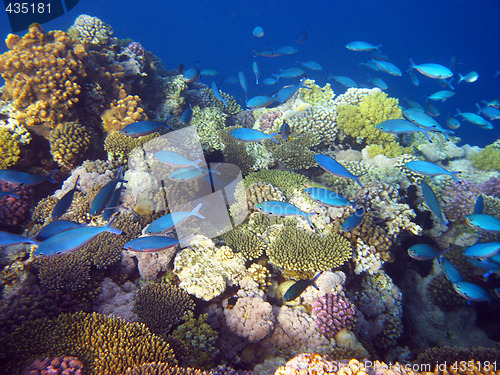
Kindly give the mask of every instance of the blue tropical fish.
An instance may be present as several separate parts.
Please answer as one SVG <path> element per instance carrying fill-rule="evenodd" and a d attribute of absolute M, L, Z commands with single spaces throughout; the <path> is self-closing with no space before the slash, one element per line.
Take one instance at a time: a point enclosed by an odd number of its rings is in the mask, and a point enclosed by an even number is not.
<path fill-rule="evenodd" d="M 342 224 L 341 229 L 346 232 L 350 232 L 351 231 L 361 224 L 363 220 L 367 210 L 367 207 L 369 191 L 366 192 L 366 193 L 364 205 L 357 208 L 354 212 L 350 214 Z"/>
<path fill-rule="evenodd" d="M 93 216 L 100 214 L 105 208 L 109 203 L 116 188 L 118 182 L 126 182 L 121 178 L 123 167 L 124 166 L 120 166 L 119 170 L 115 179 L 109 182 L 103 186 L 94 198 L 91 204 L 89 211 L 90 215 Z"/>
<path fill-rule="evenodd" d="M 283 296 L 283 300 L 286 302 L 292 301 L 299 297 L 309 286 L 312 286 L 318 290 L 319 289 L 315 282 L 323 272 L 321 270 L 314 278 L 310 280 L 309 279 L 305 280 L 300 280 L 291 285 L 286 291 Z"/>
<path fill-rule="evenodd" d="M 47 176 L 40 176 L 31 174 L 24 172 L 12 170 L 2 169 L 4 170 L 0 170 L 0 180 L 8 182 L 15 185 L 23 185 L 28 186 L 37 184 L 42 183 L 46 181 L 49 181 L 53 183 L 58 183 L 53 178 L 54 174 L 57 173 L 58 169 L 53 171 Z"/>
<path fill-rule="evenodd" d="M 373 60 L 375 64 L 379 67 L 379 70 L 394 76 L 402 76 L 402 72 L 401 71 L 397 66 L 392 63 L 388 61 L 377 60 Z"/>
<path fill-rule="evenodd" d="M 377 50 L 385 44 L 383 43 L 382 43 L 378 45 L 374 45 L 368 42 L 362 41 L 353 41 L 346 44 L 345 47 L 350 50 L 355 51 L 368 51 Z"/>
<path fill-rule="evenodd" d="M 382 122 L 376 126 L 377 130 L 387 133 L 390 133 L 396 135 L 408 133 L 420 132 L 426 137 L 429 142 L 432 142 L 428 134 L 429 129 L 419 127 L 419 126 L 411 122 L 401 119 L 391 119 Z"/>
<path fill-rule="evenodd" d="M 277 48 L 276 51 L 277 52 L 284 55 L 292 55 L 298 52 L 298 50 L 296 47 L 292 46 L 284 46 Z"/>
<path fill-rule="evenodd" d="M 67 192 L 56 204 L 53 210 L 51 215 L 52 219 L 56 219 L 62 216 L 68 209 L 71 205 L 73 200 L 74 195 L 77 189 L 77 185 L 79 180 L 79 174 L 72 189 Z"/>
<path fill-rule="evenodd" d="M 132 240 L 128 242 L 124 245 L 124 249 L 127 250 L 137 252 L 157 252 L 179 244 L 180 243 L 178 239 L 162 235 L 153 235 L 151 236 L 142 236 Z"/>
<path fill-rule="evenodd" d="M 183 211 L 171 212 L 155 220 L 146 228 L 145 233 L 150 234 L 164 233 L 172 230 L 176 226 L 181 224 L 186 221 L 189 217 L 194 216 L 204 219 L 206 217 L 199 213 L 199 210 L 202 208 L 203 204 L 199 203 L 193 210 L 189 211 Z"/>
<path fill-rule="evenodd" d="M 470 83 L 474 82 L 479 78 L 479 74 L 473 70 L 465 75 L 458 73 L 459 77 L 457 84 L 461 83 L 463 81 Z"/>
<path fill-rule="evenodd" d="M 277 79 L 282 78 L 297 78 L 303 75 L 304 75 L 304 70 L 300 68 L 296 67 L 292 67 L 280 71 L 277 73 L 273 74 Z"/>
<path fill-rule="evenodd" d="M 320 64 L 314 61 L 310 60 L 311 61 L 301 61 L 300 64 L 301 65 L 306 68 L 312 70 L 317 71 L 321 71 L 323 68 Z"/>
<path fill-rule="evenodd" d="M 447 225 L 449 222 L 442 216 L 441 208 L 433 190 L 426 182 L 422 180 L 420 184 L 427 206 L 435 216 L 439 219 L 442 224 Z"/>
<path fill-rule="evenodd" d="M 114 191 L 110 200 L 108 204 L 104 210 L 102 216 L 103 220 L 105 221 L 109 220 L 118 207 L 121 194 L 121 193 L 124 188 L 123 182 L 121 182 L 119 187 Z"/>
<path fill-rule="evenodd" d="M 473 214 L 482 214 L 484 209 L 484 199 L 482 194 L 481 194 L 477 197 L 473 210 Z"/>
<path fill-rule="evenodd" d="M 204 161 L 201 159 L 197 159 L 193 161 L 188 159 L 184 156 L 174 151 L 163 150 L 157 152 L 154 154 L 155 158 L 164 163 L 171 166 L 178 167 L 192 167 L 199 168 L 198 164 L 202 163 Z"/>
<path fill-rule="evenodd" d="M 326 170 L 328 172 L 343 178 L 353 179 L 362 189 L 364 187 L 358 179 L 361 175 L 355 176 L 349 171 L 341 164 L 335 160 L 325 155 L 321 154 L 314 155 L 314 157 L 319 166 Z"/>
<path fill-rule="evenodd" d="M 37 245 L 39 245 L 38 241 L 32 238 L 26 237 L 21 235 L 13 234 L 8 232 L 0 231 L 0 247 L 8 246 L 16 244 L 25 243 L 29 243 Z"/>
<path fill-rule="evenodd" d="M 170 114 L 165 122 L 157 122 L 148 120 L 136 122 L 128 125 L 123 128 L 120 132 L 125 135 L 132 137 L 139 137 L 154 133 L 154 132 L 158 132 L 164 129 L 169 131 L 170 127 L 167 122 L 171 116 Z"/>
<path fill-rule="evenodd" d="M 431 78 L 438 79 L 447 79 L 453 77 L 453 74 L 450 69 L 442 65 L 433 63 L 415 64 L 410 56 L 410 70 L 415 69 L 422 74 Z"/>
<path fill-rule="evenodd" d="M 121 231 L 110 226 L 114 220 L 111 220 L 106 226 L 86 226 L 70 229 L 50 237 L 44 241 L 38 246 L 37 253 L 44 255 L 53 255 L 61 253 L 68 253 L 76 250 L 91 242 L 95 237 L 104 232 L 108 232 L 119 235 Z"/>
<path fill-rule="evenodd" d="M 216 98 L 222 101 L 226 108 L 228 107 L 227 101 L 222 96 L 218 86 L 216 82 L 214 80 L 212 83 L 212 90 Z"/>
<path fill-rule="evenodd" d="M 276 99 L 276 98 L 269 96 L 256 96 L 251 98 L 246 102 L 246 106 L 253 109 L 266 107 L 272 104 Z"/>
<path fill-rule="evenodd" d="M 456 176 L 456 174 L 462 173 L 458 171 L 449 171 L 435 164 L 425 161 L 411 161 L 404 164 L 408 169 L 414 172 L 424 175 L 428 176 L 447 175 L 451 177 L 456 181 L 460 183 L 460 182 Z"/>
<path fill-rule="evenodd" d="M 473 124 L 474 124 L 484 129 L 490 130 L 494 128 L 492 124 L 487 120 L 480 116 L 474 113 L 468 112 L 462 112 L 457 108 L 456 107 L 457 112 L 458 112 L 456 116 L 462 116 L 462 118 Z"/>
<path fill-rule="evenodd" d="M 461 275 L 455 266 L 446 258 L 440 255 L 439 260 L 439 261 L 447 279 L 451 282 L 454 283 L 461 281 L 463 281 L 463 279 Z"/>
<path fill-rule="evenodd" d="M 345 87 L 349 88 L 351 87 L 358 88 L 358 84 L 355 81 L 348 77 L 344 76 L 338 76 L 330 75 L 327 77 L 327 81 L 329 79 L 333 79 L 340 84 Z"/>
<path fill-rule="evenodd" d="M 273 96 L 276 100 L 282 103 L 286 102 L 287 101 L 301 88 L 311 89 L 309 87 L 305 86 L 306 77 L 303 77 L 300 82 L 299 85 L 292 86 L 288 86 L 284 87 L 277 92 Z"/>
<path fill-rule="evenodd" d="M 485 290 L 479 286 L 475 284 L 461 280 L 463 281 L 453 282 L 453 287 L 458 294 L 470 301 L 478 302 L 489 301 L 492 299 Z"/>
<path fill-rule="evenodd" d="M 81 224 L 66 220 L 56 220 L 46 225 L 38 232 L 34 238 L 38 241 L 41 242 L 55 235 L 65 231 L 71 229 L 83 226 L 86 226 L 86 224 Z"/>
<path fill-rule="evenodd" d="M 20 199 L 20 198 L 16 193 L 15 195 L 15 191 L 19 190 L 25 184 L 21 184 L 7 191 L 1 191 L 0 194 L 0 198 L 7 197 L 5 196 L 10 196 L 16 199 Z"/>
<path fill-rule="evenodd" d="M 464 250 L 464 255 L 470 258 L 481 259 L 485 258 L 489 258 L 499 253 L 500 249 L 500 242 L 489 242 L 485 243 L 481 243 L 473 245 Z"/>
<path fill-rule="evenodd" d="M 188 107 L 182 112 L 181 117 L 181 122 L 185 125 L 189 125 L 192 119 L 193 115 L 193 111 L 191 106 L 192 105 L 188 103 Z"/>
<path fill-rule="evenodd" d="M 185 71 L 183 75 L 183 78 L 184 82 L 189 83 L 193 83 L 197 81 L 200 77 L 201 76 L 201 72 L 199 66 L 199 62 L 198 65 L 195 67 L 190 68 Z"/>
<path fill-rule="evenodd" d="M 428 260 L 436 258 L 441 259 L 439 258 L 442 253 L 443 252 L 440 253 L 436 252 L 433 247 L 427 244 L 417 244 L 410 246 L 407 251 L 410 257 L 417 260 L 422 261 Z"/>
<path fill-rule="evenodd" d="M 215 169 L 217 167 L 211 168 L 205 166 L 201 167 L 193 167 L 190 166 L 182 168 L 176 170 L 169 175 L 168 178 L 174 181 L 185 182 L 205 176 L 208 174 L 215 174 L 220 175 L 220 172 Z"/>
<path fill-rule="evenodd" d="M 246 98 L 248 93 L 248 81 L 245 75 L 242 71 L 239 71 L 238 74 L 239 83 L 243 90 Z"/>
<path fill-rule="evenodd" d="M 279 144 L 273 137 L 280 133 L 266 134 L 256 129 L 244 128 L 239 128 L 231 131 L 230 135 L 236 139 L 245 142 L 254 142 L 261 141 L 267 139 L 271 140 L 276 143 Z"/>
<path fill-rule="evenodd" d="M 488 232 L 499 233 L 500 231 L 500 220 L 493 216 L 484 214 L 472 214 L 465 217 L 467 224 L 468 224 L 475 229 Z"/>
<path fill-rule="evenodd" d="M 252 69 L 256 78 L 256 85 L 259 85 L 259 80 L 258 80 L 260 76 L 260 69 L 258 63 L 255 61 L 253 61 L 252 65 Z"/>
<path fill-rule="evenodd" d="M 351 206 L 355 207 L 357 201 L 352 202 L 348 200 L 341 195 L 334 191 L 318 187 L 310 187 L 303 190 L 311 197 L 311 198 L 327 206 L 336 207 Z"/>
<path fill-rule="evenodd" d="M 279 134 L 281 134 L 285 140 L 286 141 L 288 141 L 291 133 L 291 129 L 287 122 L 283 121 L 283 123 L 281 127 L 280 128 Z"/>
<path fill-rule="evenodd" d="M 428 100 L 439 101 L 444 101 L 454 96 L 455 94 L 455 92 L 450 90 L 442 90 L 432 94 L 427 97 Z"/>
<path fill-rule="evenodd" d="M 270 215 L 281 216 L 291 216 L 298 215 L 304 217 L 310 226 L 312 227 L 309 217 L 317 214 L 313 212 L 311 213 L 306 213 L 301 210 L 297 207 L 289 203 L 278 201 L 265 201 L 254 206 L 260 212 L 265 213 Z"/>
<path fill-rule="evenodd" d="M 482 114 L 492 120 L 496 120 L 500 119 L 500 109 L 496 108 L 497 107 L 489 106 L 482 107 L 478 104 L 480 103 L 475 103 L 478 109 L 477 115 Z"/>

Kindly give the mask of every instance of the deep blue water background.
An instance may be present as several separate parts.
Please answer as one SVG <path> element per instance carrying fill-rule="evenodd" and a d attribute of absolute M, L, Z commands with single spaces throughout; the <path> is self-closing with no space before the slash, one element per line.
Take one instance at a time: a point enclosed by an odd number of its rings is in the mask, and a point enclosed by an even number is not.
<path fill-rule="evenodd" d="M 255 86 L 251 65 L 254 58 L 252 51 L 295 44 L 295 37 L 305 30 L 310 34 L 306 42 L 298 45 L 299 51 L 296 55 L 273 58 L 257 57 L 264 78 L 278 69 L 292 66 L 296 61 L 315 60 L 325 68 L 322 72 L 307 71 L 307 75 L 323 87 L 327 73 L 350 76 L 359 83 L 366 83 L 368 69 L 355 66 L 368 58 L 368 54 L 346 50 L 344 46 L 348 41 L 363 40 L 376 44 L 385 43 L 382 52 L 403 71 L 407 69 L 410 54 L 417 63 L 433 62 L 448 65 L 453 56 L 460 64 L 453 69 L 455 74 L 476 70 L 481 77 L 474 83 L 462 83 L 456 87 L 456 95 L 446 102 L 436 104 L 442 114 L 438 119 L 444 127 L 447 113 L 455 113 L 455 106 L 466 112 L 476 112 L 475 102 L 483 99 L 490 100 L 500 96 L 500 77 L 493 77 L 500 64 L 500 0 L 459 1 L 455 0 L 387 0 L 311 1 L 283 0 L 274 1 L 238 0 L 172 1 L 80 0 L 79 4 L 67 14 L 44 25 L 45 30 L 61 29 L 66 30 L 80 13 L 96 16 L 112 26 L 116 37 L 133 39 L 161 58 L 167 67 L 173 69 L 182 63 L 187 67 L 194 66 L 198 60 L 201 68 L 217 69 L 220 73 L 218 80 L 244 71 L 250 82 L 249 96 L 271 94 L 277 87 Z M 373 74 L 384 79 L 389 84 L 388 95 L 402 99 L 406 97 L 424 103 L 425 96 L 441 89 L 435 80 L 419 75 L 421 84 L 418 88 L 412 85 L 408 76 L 394 77 L 383 73 Z M 464 143 L 486 145 L 500 137 L 500 120 L 495 120 L 495 130 L 484 130 L 465 122 L 457 132 Z M 239 85 L 222 84 L 221 88 L 243 102 L 243 93 Z M 3 39 L 10 30 L 6 13 L 0 13 L 0 34 Z M 252 30 L 257 25 L 262 26 L 266 34 L 261 38 L 253 37 Z M 337 95 L 346 90 L 335 82 L 330 82 Z M 213 77 L 204 77 L 201 81 L 210 85 Z M 283 84 L 294 84 L 294 80 L 279 80 Z M 2 42 L 0 53 L 7 49 Z"/>

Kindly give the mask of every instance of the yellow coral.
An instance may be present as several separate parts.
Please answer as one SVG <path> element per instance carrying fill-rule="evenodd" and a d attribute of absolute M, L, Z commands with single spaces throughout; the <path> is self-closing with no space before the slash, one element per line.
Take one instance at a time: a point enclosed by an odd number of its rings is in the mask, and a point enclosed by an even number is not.
<path fill-rule="evenodd" d="M 144 110 L 141 106 L 141 101 L 138 95 L 127 95 L 125 90 L 121 89 L 119 95 L 119 99 L 116 99 L 111 103 L 110 108 L 105 111 L 102 116 L 104 131 L 109 132 L 123 129 L 127 125 L 139 121 L 147 120 L 147 116 L 144 112 Z"/>
<path fill-rule="evenodd" d="M 337 122 L 338 126 L 346 135 L 350 136 L 360 143 L 387 145 L 394 141 L 394 136 L 390 134 L 384 133 L 376 129 L 376 126 L 385 120 L 402 118 L 402 112 L 398 105 L 398 99 L 388 97 L 388 95 L 380 91 L 375 92 L 363 98 L 359 105 L 340 105 L 337 109 Z"/>
<path fill-rule="evenodd" d="M 18 138 L 12 135 L 7 128 L 2 127 L 0 130 L 0 169 L 5 169 L 10 166 L 14 165 L 18 161 L 20 152 L 20 147 Z"/>
<path fill-rule="evenodd" d="M 77 161 L 81 160 L 84 154 L 90 146 L 91 136 L 91 132 L 89 129 L 77 122 L 65 122 L 57 125 L 50 133 L 49 140 L 51 149 L 51 153 L 55 161 L 61 166 L 72 168 Z"/>
<path fill-rule="evenodd" d="M 413 154 L 413 148 L 409 147 L 404 147 L 400 145 L 400 144 L 393 140 L 393 141 L 383 144 L 385 145 L 373 144 L 368 147 L 368 153 L 370 157 L 374 157 L 377 155 L 383 155 L 389 158 L 394 158 L 406 154 Z"/>
<path fill-rule="evenodd" d="M 85 69 L 82 60 L 88 56 L 85 48 L 62 31 L 53 31 L 46 33 L 39 24 L 33 24 L 27 34 L 21 38 L 10 34 L 6 40 L 8 51 L 0 56 L 0 72 L 5 80 L 4 97 L 12 101 L 17 111 L 13 116 L 21 123 L 29 126 L 42 125 L 54 128 L 58 122 L 69 120 L 74 116 L 73 106 L 78 102 L 81 91 L 80 80 L 86 76 Z"/>
<path fill-rule="evenodd" d="M 314 105 L 323 105 L 333 100 L 334 94 L 333 90 L 331 88 L 328 82 L 323 88 L 315 84 L 315 80 L 307 79 L 304 83 L 305 88 L 300 88 L 299 91 L 298 97 L 305 102 Z"/>

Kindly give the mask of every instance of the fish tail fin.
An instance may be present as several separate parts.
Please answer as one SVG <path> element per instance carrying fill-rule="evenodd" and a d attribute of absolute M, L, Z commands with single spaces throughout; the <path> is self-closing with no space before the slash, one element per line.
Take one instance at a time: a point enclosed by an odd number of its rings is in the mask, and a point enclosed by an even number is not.
<path fill-rule="evenodd" d="M 464 79 L 465 77 L 460 73 L 458 73 L 459 77 L 459 79 L 457 83 L 457 84 L 461 83 Z"/>
<path fill-rule="evenodd" d="M 179 244 L 183 246 L 188 247 L 194 251 L 194 250 L 190 245 L 191 240 L 197 235 L 195 234 L 194 233 L 189 235 L 183 239 L 179 239 Z"/>
<path fill-rule="evenodd" d="M 55 169 L 55 170 L 51 172 L 47 178 L 50 182 L 54 183 L 58 183 L 57 182 L 53 177 L 59 170 L 60 169 Z"/>
<path fill-rule="evenodd" d="M 206 219 L 206 217 L 199 213 L 199 211 L 203 205 L 203 203 L 199 203 L 192 211 L 192 215 L 196 216 L 202 219 Z"/>
<path fill-rule="evenodd" d="M 111 218 L 111 220 L 104 226 L 106 227 L 106 231 L 111 233 L 118 234 L 118 235 L 122 233 L 122 231 L 114 227 L 112 227 L 112 225 L 115 221 L 118 215 L 116 215 Z"/>
<path fill-rule="evenodd" d="M 409 56 L 410 68 L 411 69 L 413 69 L 415 66 L 415 64 L 411 56 Z"/>
<path fill-rule="evenodd" d="M 433 143 L 433 142 L 430 137 L 429 135 L 429 131 L 433 129 L 431 128 L 425 128 L 427 129 L 422 129 L 421 131 L 429 142 L 432 143 Z"/>
<path fill-rule="evenodd" d="M 320 271 L 311 281 L 311 285 L 318 290 L 320 290 L 318 286 L 316 284 L 317 279 L 320 277 L 323 272 L 324 271 Z"/>
<path fill-rule="evenodd" d="M 381 43 L 380 44 L 376 46 L 376 49 L 380 52 L 379 50 L 381 46 L 382 47 L 386 44 L 383 42 Z"/>
<path fill-rule="evenodd" d="M 313 228 L 313 226 L 311 222 L 310 221 L 310 217 L 317 215 L 317 213 L 313 212 L 309 213 L 306 213 L 305 218 L 311 228 Z"/>
<path fill-rule="evenodd" d="M 221 163 L 217 163 L 214 167 L 210 167 L 210 173 L 214 174 L 221 175 L 221 172 L 217 170 L 217 167 L 222 164 Z"/>
<path fill-rule="evenodd" d="M 269 139 L 273 141 L 277 144 L 278 144 L 280 143 L 273 138 L 281 133 L 278 132 L 276 133 L 269 134 Z"/>
<path fill-rule="evenodd" d="M 460 176 L 462 172 L 460 171 L 451 171 L 450 174 L 453 179 L 459 183 L 462 184 L 462 180 L 461 182 L 457 177 L 458 174 Z"/>

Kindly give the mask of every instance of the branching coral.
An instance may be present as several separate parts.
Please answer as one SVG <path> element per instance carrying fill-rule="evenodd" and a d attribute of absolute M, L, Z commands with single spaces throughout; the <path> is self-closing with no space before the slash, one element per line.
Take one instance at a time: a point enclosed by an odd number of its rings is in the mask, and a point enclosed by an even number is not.
<path fill-rule="evenodd" d="M 118 131 L 130 124 L 139 121 L 147 120 L 147 116 L 144 112 L 144 110 L 141 106 L 141 101 L 138 95 L 127 95 L 124 89 L 120 90 L 118 99 L 116 99 L 110 104 L 110 108 L 105 111 L 102 115 L 103 125 L 103 129 L 107 132 Z"/>
<path fill-rule="evenodd" d="M 308 180 L 305 176 L 296 173 L 277 170 L 261 170 L 261 171 L 250 173 L 244 180 L 245 185 L 246 187 L 255 182 L 264 182 L 269 183 L 283 192 L 286 197 L 290 197 L 297 191 L 303 189 Z"/>
<path fill-rule="evenodd" d="M 134 311 L 142 322 L 154 333 L 160 334 L 164 334 L 168 333 L 181 322 L 183 315 L 189 311 L 194 309 L 195 305 L 187 292 L 169 283 L 148 283 L 139 290 L 136 296 Z"/>
<path fill-rule="evenodd" d="M 49 140 L 51 149 L 51 153 L 55 161 L 61 166 L 71 168 L 83 158 L 90 145 L 92 133 L 91 130 L 77 122 L 66 122 L 60 123 L 50 132 Z"/>
<path fill-rule="evenodd" d="M 333 100 L 334 94 L 329 83 L 327 83 L 323 88 L 317 85 L 314 80 L 306 79 L 304 83 L 305 88 L 300 88 L 298 93 L 298 97 L 307 103 L 314 105 L 323 105 L 327 104 Z"/>
<path fill-rule="evenodd" d="M 14 117 L 21 123 L 29 126 L 40 125 L 47 125 L 52 128 L 62 121 L 72 120 L 74 116 L 73 106 L 78 103 L 81 92 L 81 81 L 86 75 L 85 68 L 82 60 L 87 57 L 87 53 L 83 45 L 73 40 L 65 33 L 61 31 L 52 31 L 46 34 L 38 23 L 31 26 L 28 33 L 22 38 L 16 35 L 10 34 L 6 41 L 9 51 L 0 56 L 0 72 L 6 83 L 3 96 L 12 100 L 17 111 Z"/>
<path fill-rule="evenodd" d="M 300 112 L 295 116 L 289 118 L 287 121 L 293 131 L 298 134 L 309 133 L 314 133 L 320 137 L 320 141 L 329 144 L 333 144 L 337 138 L 338 127 L 337 126 L 337 113 L 333 107 L 317 106 L 311 106 Z"/>
<path fill-rule="evenodd" d="M 232 248 L 236 252 L 238 252 L 242 254 L 246 260 L 252 260 L 260 257 L 263 253 L 266 247 L 265 243 L 257 236 L 248 230 L 245 225 L 241 225 L 236 228 L 226 233 L 222 236 L 228 246 Z"/>
<path fill-rule="evenodd" d="M 312 303 L 312 311 L 316 318 L 316 323 L 318 328 L 326 337 L 331 338 L 343 328 L 352 329 L 355 322 L 355 309 L 351 302 L 347 299 L 335 294 L 328 293 L 319 298 Z"/>
<path fill-rule="evenodd" d="M 145 325 L 137 323 L 128 323 L 121 319 L 113 317 L 109 317 L 99 314 L 76 313 L 74 314 L 62 314 L 54 320 L 42 319 L 35 322 L 27 322 L 0 341 L 4 361 L 4 371 L 18 373 L 35 358 L 39 358 L 55 356 L 61 353 L 71 353 L 80 359 L 89 373 L 96 375 L 119 375 L 124 373 L 126 369 L 146 362 L 161 361 L 169 362 L 173 364 L 177 363 L 173 353 L 168 344 L 159 337 L 151 334 Z"/>
<path fill-rule="evenodd" d="M 351 247 L 348 241 L 339 234 L 335 233 L 331 233 L 325 236 L 320 236 L 316 234 L 306 232 L 294 227 L 286 227 L 280 231 L 276 238 L 270 245 L 267 251 L 270 261 L 281 268 L 288 270 L 307 271 L 313 271 L 328 270 L 342 265 L 351 255 Z"/>
<path fill-rule="evenodd" d="M 385 120 L 392 119 L 402 118 L 402 112 L 398 105 L 398 100 L 387 96 L 387 95 L 379 90 L 363 98 L 359 105 L 341 105 L 337 107 L 337 119 L 338 127 L 347 135 L 355 139 L 357 143 L 378 144 L 387 147 L 394 141 L 394 135 L 383 133 L 376 129 L 376 126 Z"/>
<path fill-rule="evenodd" d="M 307 133 L 301 134 L 286 142 L 284 142 L 270 150 L 273 156 L 287 167 L 295 170 L 302 169 L 307 169 L 316 165 L 316 162 L 314 158 L 316 152 L 311 151 L 310 148 L 318 145 L 320 141 L 319 134 L 311 132 L 312 133 Z"/>

